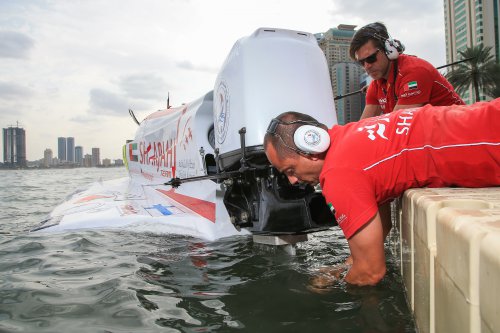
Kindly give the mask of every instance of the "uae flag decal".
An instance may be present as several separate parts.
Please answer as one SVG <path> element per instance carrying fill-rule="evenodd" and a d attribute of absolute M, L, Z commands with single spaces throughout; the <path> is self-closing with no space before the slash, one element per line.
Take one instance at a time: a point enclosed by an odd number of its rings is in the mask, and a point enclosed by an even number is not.
<path fill-rule="evenodd" d="M 412 81 L 408 83 L 406 89 L 406 90 L 410 90 L 417 89 L 418 87 L 417 81 Z"/>

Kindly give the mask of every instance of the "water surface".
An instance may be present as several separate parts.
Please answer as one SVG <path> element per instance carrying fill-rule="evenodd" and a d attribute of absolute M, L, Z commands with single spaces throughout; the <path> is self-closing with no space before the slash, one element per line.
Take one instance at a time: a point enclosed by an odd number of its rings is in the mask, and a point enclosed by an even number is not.
<path fill-rule="evenodd" d="M 346 241 L 338 229 L 315 234 L 309 242 L 298 244 L 296 256 L 290 256 L 280 249 L 254 244 L 250 238 L 242 237 L 209 242 L 184 236 L 135 233 L 119 230 L 86 230 L 55 234 L 27 232 L 76 189 L 95 181 L 117 178 L 127 175 L 124 168 L 97 169 L 99 168 L 0 171 L 0 332 L 289 332 L 415 332 L 414 323 L 406 302 L 396 260 L 390 256 L 387 277 L 376 287 L 350 287 L 340 282 L 321 293 L 310 291 L 310 279 L 321 266 L 343 263 L 349 252 Z"/>

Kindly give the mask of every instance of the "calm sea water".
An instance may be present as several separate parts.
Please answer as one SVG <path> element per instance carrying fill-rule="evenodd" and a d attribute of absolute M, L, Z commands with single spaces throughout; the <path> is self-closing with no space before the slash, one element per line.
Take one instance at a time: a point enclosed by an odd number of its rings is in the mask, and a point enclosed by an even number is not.
<path fill-rule="evenodd" d="M 123 177 L 127 172 L 122 168 L 106 169 L 84 169 L 0 171 L 0 332 L 274 332 L 415 332 L 414 323 L 406 302 L 396 260 L 390 258 L 387 277 L 376 287 L 356 288 L 340 283 L 320 294 L 308 290 L 309 280 L 320 267 L 343 262 L 348 254 L 347 244 L 338 229 L 324 232 L 299 245 L 295 256 L 288 255 L 282 250 L 254 244 L 250 238 L 225 239 L 212 242 L 181 236 L 94 230 L 52 234 L 27 232 L 77 188 L 95 181 Z"/>

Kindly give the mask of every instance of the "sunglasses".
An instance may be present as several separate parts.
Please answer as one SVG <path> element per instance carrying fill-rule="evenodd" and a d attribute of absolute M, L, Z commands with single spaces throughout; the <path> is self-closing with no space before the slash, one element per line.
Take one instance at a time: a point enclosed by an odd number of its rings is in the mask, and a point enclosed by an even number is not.
<path fill-rule="evenodd" d="M 362 66 L 364 66 L 365 62 L 369 64 L 372 64 L 376 62 L 377 60 L 377 55 L 380 50 L 378 48 L 375 52 L 368 56 L 363 59 L 360 59 L 356 61 Z"/>

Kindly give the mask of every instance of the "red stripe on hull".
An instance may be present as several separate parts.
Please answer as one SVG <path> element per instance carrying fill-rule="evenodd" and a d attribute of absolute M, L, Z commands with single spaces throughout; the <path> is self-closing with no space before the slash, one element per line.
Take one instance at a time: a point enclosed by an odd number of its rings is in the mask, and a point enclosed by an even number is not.
<path fill-rule="evenodd" d="M 156 189 L 160 192 L 164 194 L 170 198 L 178 202 L 203 217 L 215 223 L 215 203 L 199 199 L 181 194 L 174 192 L 174 189 L 167 190 Z"/>

